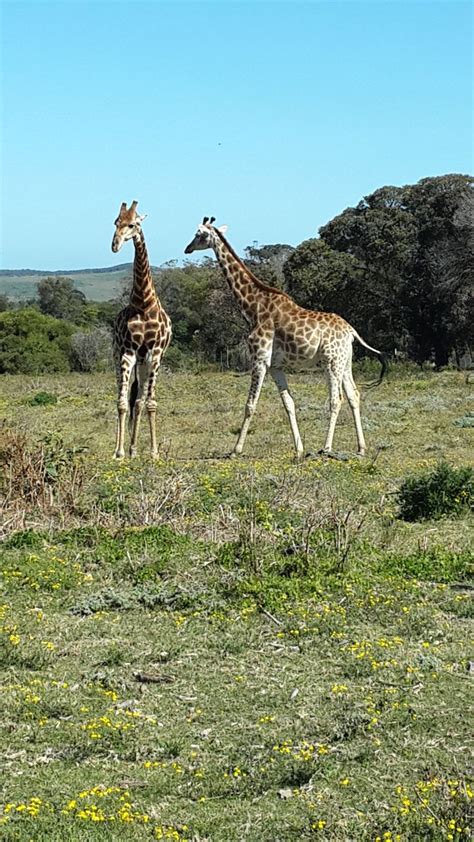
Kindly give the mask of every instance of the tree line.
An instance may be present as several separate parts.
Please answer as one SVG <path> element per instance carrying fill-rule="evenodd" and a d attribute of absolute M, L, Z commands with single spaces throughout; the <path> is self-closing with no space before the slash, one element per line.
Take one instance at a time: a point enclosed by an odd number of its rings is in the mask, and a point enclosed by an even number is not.
<path fill-rule="evenodd" d="M 453 174 L 423 179 L 414 185 L 380 188 L 321 227 L 318 235 L 294 247 L 285 244 L 251 245 L 245 251 L 245 260 L 257 277 L 288 292 L 301 305 L 310 309 L 339 313 L 364 335 L 368 342 L 388 354 L 422 363 L 429 361 L 439 368 L 469 356 L 473 345 L 474 304 L 473 287 L 473 177 Z M 110 330 L 117 313 L 128 300 L 131 276 L 120 297 L 107 302 L 89 302 L 69 278 L 54 276 L 39 280 L 36 298 L 20 306 L 0 297 L 0 373 L 35 373 L 74 370 L 90 371 L 111 366 Z M 164 363 L 172 367 L 186 366 L 197 359 L 204 363 L 216 363 L 225 368 L 241 368 L 246 366 L 245 339 L 249 329 L 242 319 L 215 261 L 208 257 L 201 262 L 169 262 L 155 271 L 156 290 L 173 323 L 173 342 Z"/>

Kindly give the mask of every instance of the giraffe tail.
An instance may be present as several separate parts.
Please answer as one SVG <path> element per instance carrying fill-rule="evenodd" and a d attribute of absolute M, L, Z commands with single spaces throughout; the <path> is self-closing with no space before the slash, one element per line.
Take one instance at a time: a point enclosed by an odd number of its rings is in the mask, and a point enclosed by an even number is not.
<path fill-rule="evenodd" d="M 134 379 L 132 382 L 129 394 L 129 425 L 131 429 L 133 421 L 133 417 L 135 404 L 137 399 L 138 391 L 138 376 L 137 365 L 135 365 L 134 372 Z"/>
<path fill-rule="evenodd" d="M 381 371 L 378 379 L 365 384 L 361 384 L 364 388 L 369 389 L 376 387 L 380 385 L 385 375 L 388 370 L 388 361 L 384 354 L 371 346 L 363 340 L 355 330 L 353 332 L 354 336 L 362 346 L 366 348 L 379 356 L 381 365 Z"/>

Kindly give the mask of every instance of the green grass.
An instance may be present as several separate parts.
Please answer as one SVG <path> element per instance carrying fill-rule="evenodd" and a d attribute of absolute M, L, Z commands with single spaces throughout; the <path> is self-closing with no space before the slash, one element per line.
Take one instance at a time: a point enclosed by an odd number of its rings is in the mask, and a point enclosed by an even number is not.
<path fill-rule="evenodd" d="M 107 375 L 3 379 L 3 436 L 26 436 L 32 450 L 48 452 L 43 489 L 5 487 L 1 612 L 3 814 L 1 840 L 188 840 L 284 842 L 299 840 L 467 840 L 472 791 L 468 775 L 470 661 L 466 642 L 472 629 L 471 570 L 472 516 L 408 523 L 397 518 L 397 491 L 404 478 L 445 462 L 457 467 L 466 463 L 473 432 L 454 423 L 466 410 L 466 384 L 455 372 L 417 377 L 399 374 L 363 399 L 363 421 L 370 449 L 366 460 L 293 462 L 287 421 L 270 384 L 265 387 L 243 458 L 233 462 L 218 458 L 232 448 L 248 385 L 246 378 L 214 374 L 163 374 L 158 385 L 160 462 L 149 462 L 145 422 L 141 437 L 142 457 L 118 465 L 112 459 L 116 389 Z M 317 451 L 324 439 L 326 393 L 317 377 L 292 377 L 306 450 Z M 351 452 L 355 437 L 346 408 L 336 431 L 336 448 Z M 57 397 L 56 404 L 36 405 L 30 399 L 41 390 Z"/>

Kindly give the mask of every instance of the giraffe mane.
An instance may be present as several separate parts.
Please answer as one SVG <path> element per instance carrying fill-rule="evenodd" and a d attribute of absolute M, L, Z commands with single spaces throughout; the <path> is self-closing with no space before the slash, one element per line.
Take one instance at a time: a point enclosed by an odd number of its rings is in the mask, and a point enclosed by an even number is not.
<path fill-rule="evenodd" d="M 257 277 L 237 254 L 219 229 L 213 226 L 213 230 L 225 245 L 234 258 L 250 277 L 257 287 L 263 291 L 279 295 L 291 300 L 292 300 L 288 294 L 279 289 L 266 284 Z"/>

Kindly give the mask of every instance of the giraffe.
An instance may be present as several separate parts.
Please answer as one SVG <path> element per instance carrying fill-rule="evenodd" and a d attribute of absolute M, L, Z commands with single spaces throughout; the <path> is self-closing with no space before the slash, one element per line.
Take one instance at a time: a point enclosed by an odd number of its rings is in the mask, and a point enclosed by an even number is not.
<path fill-rule="evenodd" d="M 155 422 L 157 403 L 155 397 L 155 384 L 162 357 L 171 340 L 171 321 L 161 305 L 155 290 L 144 237 L 141 225 L 146 216 L 136 213 L 136 199 L 127 210 L 126 202 L 122 203 L 118 216 L 114 223 L 116 228 L 111 247 L 114 253 L 118 252 L 125 241 L 133 239 L 135 254 L 133 268 L 133 282 L 129 304 L 117 316 L 114 326 L 114 354 L 117 372 L 118 392 L 118 417 L 114 458 L 124 458 L 125 421 L 128 407 L 131 433 L 129 456 L 135 456 L 144 396 L 149 421 L 152 459 L 157 457 L 156 428 Z M 131 374 L 134 370 L 135 378 L 130 389 Z"/>
<path fill-rule="evenodd" d="M 297 365 L 301 368 L 313 368 L 318 363 L 322 363 L 328 382 L 330 409 L 330 419 L 324 447 L 319 454 L 332 455 L 333 437 L 344 391 L 351 409 L 356 431 L 359 456 L 364 456 L 366 446 L 360 417 L 359 396 L 352 374 L 352 346 L 354 339 L 381 358 L 382 369 L 379 379 L 368 386 L 380 385 L 386 370 L 386 363 L 382 354 L 363 340 L 352 326 L 340 316 L 332 313 L 308 311 L 299 306 L 284 292 L 263 283 L 247 268 L 224 237 L 228 226 L 214 227 L 215 218 L 204 217 L 193 239 L 185 249 L 186 254 L 205 249 L 212 249 L 242 313 L 251 328 L 248 341 L 251 358 L 251 383 L 243 420 L 236 443 L 230 456 L 235 457 L 242 452 L 251 420 L 256 408 L 265 376 L 268 370 L 277 387 L 290 424 L 297 459 L 303 458 L 303 446 L 296 418 L 294 401 L 289 391 L 286 376 L 283 370 L 285 364 Z"/>

